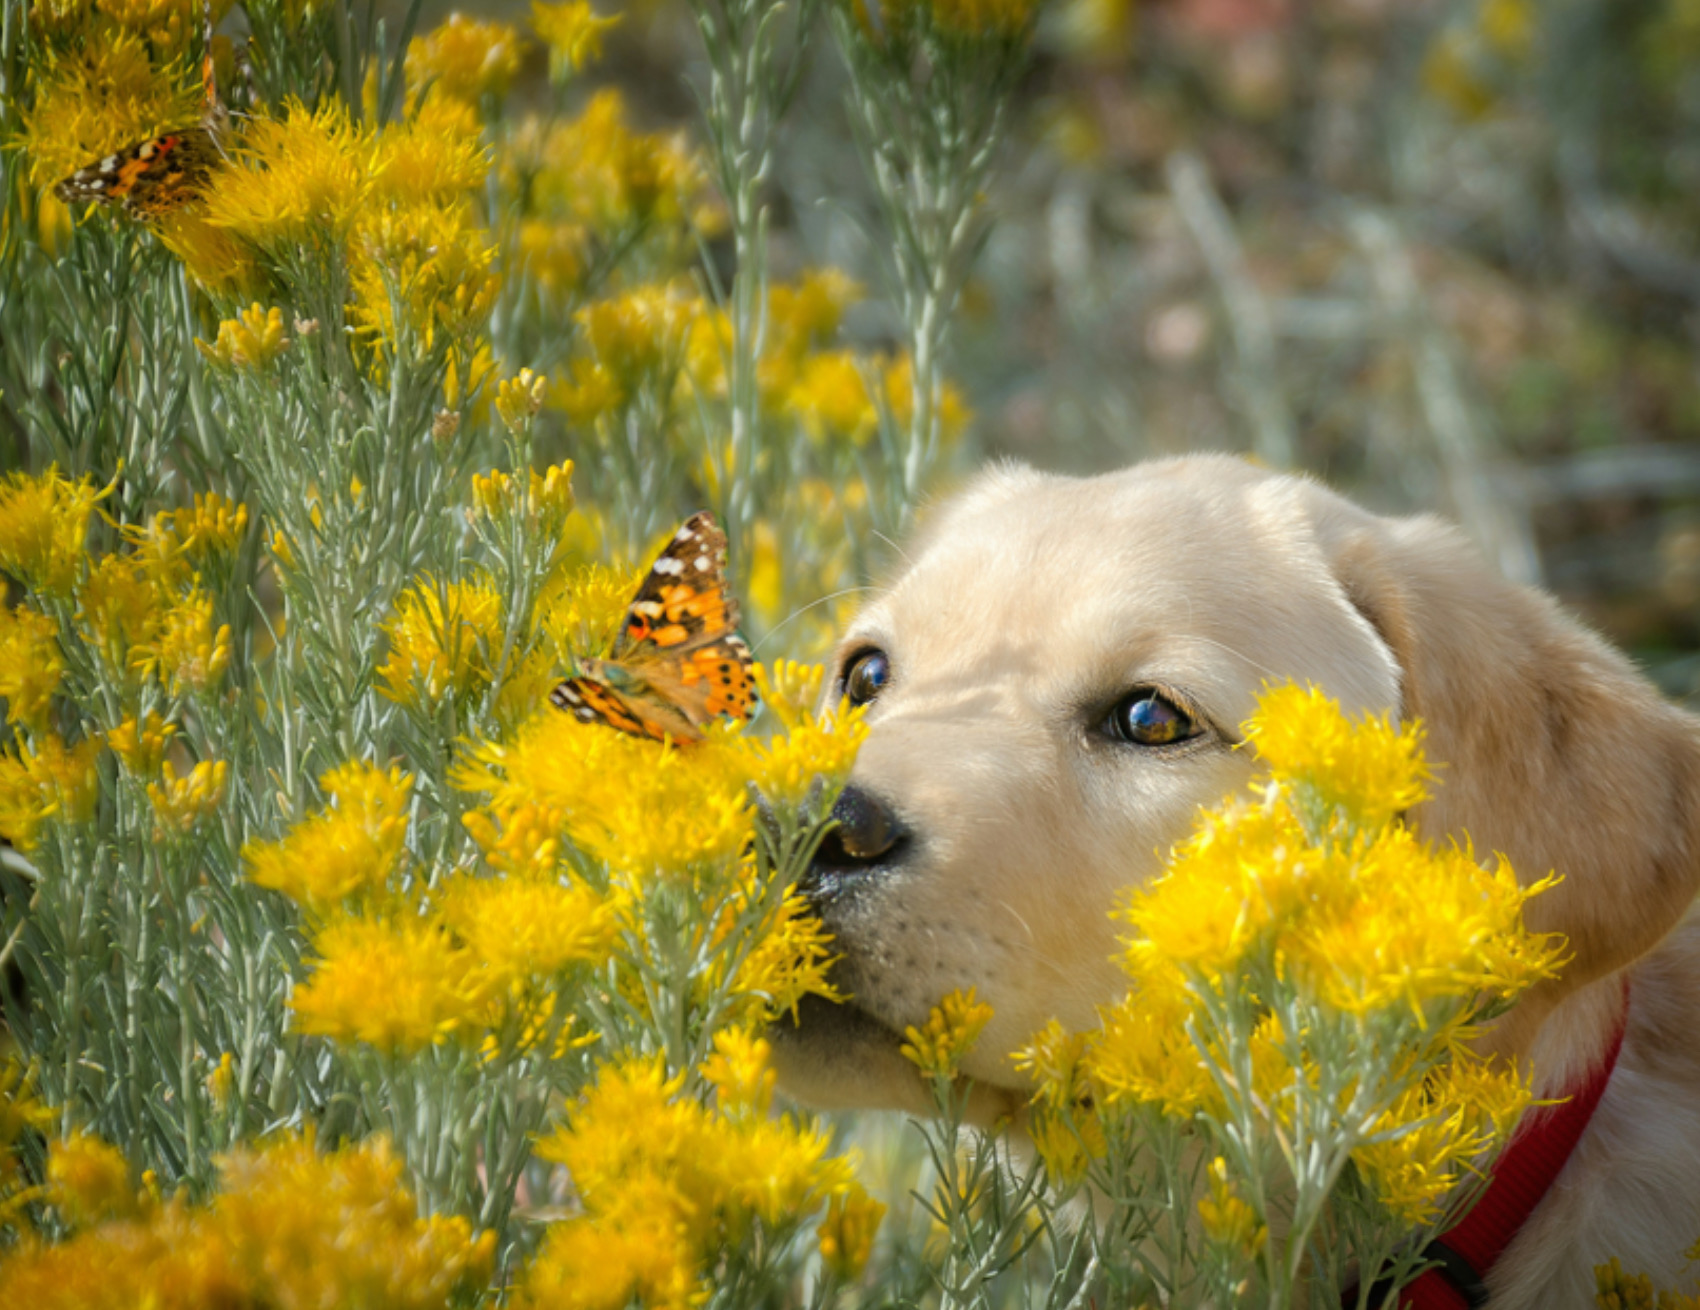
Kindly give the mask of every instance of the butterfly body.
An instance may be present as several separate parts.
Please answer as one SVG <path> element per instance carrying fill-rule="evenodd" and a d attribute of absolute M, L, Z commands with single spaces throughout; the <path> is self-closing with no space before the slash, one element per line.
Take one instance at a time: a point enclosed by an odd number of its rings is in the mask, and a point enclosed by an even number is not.
<path fill-rule="evenodd" d="M 718 717 L 745 720 L 755 706 L 751 652 L 735 631 L 740 613 L 725 581 L 726 538 L 711 514 L 703 511 L 683 524 L 656 560 L 627 611 L 607 658 L 577 660 L 572 676 L 559 683 L 550 696 L 555 705 L 587 723 L 599 723 L 636 736 L 687 742 L 700 739 L 707 724 Z"/>

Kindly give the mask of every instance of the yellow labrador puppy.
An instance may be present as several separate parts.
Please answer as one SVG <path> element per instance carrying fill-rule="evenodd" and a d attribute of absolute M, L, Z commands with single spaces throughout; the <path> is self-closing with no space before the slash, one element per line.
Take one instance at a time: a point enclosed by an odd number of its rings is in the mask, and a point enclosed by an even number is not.
<path fill-rule="evenodd" d="M 1573 957 L 1560 980 L 1528 994 L 1486 1039 L 1496 1050 L 1533 1061 L 1538 1095 L 1566 1095 L 1600 1069 L 1623 1034 L 1602 1101 L 1557 1179 L 1484 1274 L 1494 1310 L 1592 1306 L 1592 1265 L 1612 1257 L 1674 1285 L 1700 1228 L 1700 919 L 1685 916 L 1700 887 L 1700 722 L 1663 700 L 1628 661 L 1538 593 L 1497 578 L 1454 531 L 1436 520 L 1379 518 L 1304 478 L 1272 474 L 1227 457 L 1184 457 L 1080 481 L 1010 466 L 990 471 L 933 515 L 899 576 L 853 623 L 837 651 L 834 694 L 869 703 L 871 732 L 808 888 L 835 938 L 846 1005 L 812 1004 L 776 1031 L 781 1074 L 798 1097 L 823 1106 L 929 1106 L 896 1036 L 952 989 L 974 986 L 996 1014 L 965 1069 L 986 1088 L 987 1112 L 1023 1103 L 1023 1083 L 1004 1057 L 1052 1017 L 1082 1029 L 1123 989 L 1110 910 L 1119 889 L 1153 875 L 1200 808 L 1243 786 L 1252 760 L 1232 747 L 1265 682 L 1292 680 L 1321 686 L 1349 711 L 1389 711 L 1427 724 L 1430 759 L 1443 762 L 1434 797 L 1412 816 L 1427 838 L 1469 835 L 1478 850 L 1504 852 L 1525 880 L 1558 871 L 1563 883 L 1530 904 L 1531 927 L 1566 934 Z"/>

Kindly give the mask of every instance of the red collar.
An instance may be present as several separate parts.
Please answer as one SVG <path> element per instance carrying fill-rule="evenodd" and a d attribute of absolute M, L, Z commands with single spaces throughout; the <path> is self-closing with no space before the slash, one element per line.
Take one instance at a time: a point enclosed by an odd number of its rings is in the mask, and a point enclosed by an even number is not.
<path fill-rule="evenodd" d="M 1492 1168 L 1488 1187 L 1463 1220 L 1442 1235 L 1426 1253 L 1440 1262 L 1407 1287 L 1401 1296 L 1401 1310 L 1472 1310 L 1487 1303 L 1486 1277 L 1549 1190 L 1589 1124 L 1615 1068 L 1622 1047 L 1628 1020 L 1629 984 L 1625 976 L 1623 1009 L 1603 1060 L 1571 1096 L 1548 1111 L 1526 1116 Z"/>

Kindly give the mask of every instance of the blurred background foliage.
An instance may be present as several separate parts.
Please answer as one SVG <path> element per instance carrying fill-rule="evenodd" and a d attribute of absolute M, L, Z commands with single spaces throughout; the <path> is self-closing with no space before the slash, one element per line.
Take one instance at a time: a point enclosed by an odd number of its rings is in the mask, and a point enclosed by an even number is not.
<path fill-rule="evenodd" d="M 1508 574 L 1544 584 L 1639 657 L 1673 695 L 1700 691 L 1700 394 L 1696 370 L 1700 243 L 1700 3 L 1678 0 L 1062 0 L 1045 10 L 991 197 L 996 222 L 965 293 L 950 370 L 975 414 L 955 471 L 1004 454 L 1071 473 L 1110 468 L 1150 454 L 1230 449 L 1316 473 L 1384 512 L 1436 511 L 1458 520 Z M 824 262 L 858 275 L 870 297 L 847 312 L 845 333 L 875 346 L 898 343 L 902 316 L 884 300 L 874 200 L 852 154 L 845 73 L 835 53 L 818 46 L 785 121 L 772 180 L 774 277 Z M 647 127 L 690 118 L 701 52 L 684 5 L 632 5 L 591 77 L 617 82 Z M 543 83 L 541 50 L 528 54 L 519 85 Z"/>

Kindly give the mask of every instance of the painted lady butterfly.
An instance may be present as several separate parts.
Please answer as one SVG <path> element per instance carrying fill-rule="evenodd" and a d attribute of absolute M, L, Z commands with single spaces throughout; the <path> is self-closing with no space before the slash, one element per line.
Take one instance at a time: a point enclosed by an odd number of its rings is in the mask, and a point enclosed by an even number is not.
<path fill-rule="evenodd" d="M 223 155 L 220 143 L 226 116 L 217 89 L 213 58 L 210 8 L 203 6 L 203 60 L 202 69 L 204 112 L 201 123 L 133 143 L 104 158 L 89 163 L 55 185 L 55 195 L 69 205 L 91 201 L 121 204 L 129 216 L 140 220 L 157 219 L 201 198 L 210 172 Z"/>
<path fill-rule="evenodd" d="M 551 693 L 551 703 L 588 723 L 600 723 L 632 735 L 685 742 L 700 740 L 703 727 L 720 714 L 739 721 L 748 718 L 755 704 L 751 650 L 735 633 L 740 611 L 724 580 L 727 539 L 710 512 L 699 512 L 682 525 L 654 563 L 626 613 L 607 659 L 578 661 L 574 676 L 561 681 Z"/>

